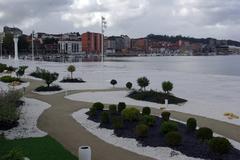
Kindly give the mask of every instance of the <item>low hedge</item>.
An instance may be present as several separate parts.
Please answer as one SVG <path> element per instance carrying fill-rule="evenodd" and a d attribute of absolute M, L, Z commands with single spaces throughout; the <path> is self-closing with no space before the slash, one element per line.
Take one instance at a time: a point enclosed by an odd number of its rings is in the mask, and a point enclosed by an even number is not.
<path fill-rule="evenodd" d="M 117 112 L 117 106 L 115 105 L 109 105 L 109 113 L 112 114 L 116 114 Z"/>
<path fill-rule="evenodd" d="M 114 118 L 113 116 L 111 121 L 112 123 L 112 127 L 115 129 L 122 129 L 124 126 L 124 122 L 122 117 L 120 116 L 114 116 Z"/>
<path fill-rule="evenodd" d="M 150 107 L 144 107 L 142 110 L 142 115 L 150 115 L 151 114 L 151 110 Z"/>
<path fill-rule="evenodd" d="M 197 138 L 202 140 L 202 141 L 206 140 L 210 140 L 213 136 L 213 132 L 210 128 L 204 127 L 200 128 L 197 130 Z"/>
<path fill-rule="evenodd" d="M 110 122 L 109 114 L 106 112 L 102 112 L 101 114 L 101 118 L 100 123 L 102 124 L 106 124 Z"/>
<path fill-rule="evenodd" d="M 149 126 L 154 126 L 156 122 L 156 117 L 151 115 L 144 115 L 146 116 L 142 116 L 141 119 L 141 123 L 142 123 Z"/>
<path fill-rule="evenodd" d="M 54 86 L 48 86 L 50 87 L 45 86 L 41 86 L 35 89 L 35 91 L 40 92 L 44 92 L 55 91 L 59 91 L 63 89 L 61 87 L 57 85 L 52 85 Z"/>
<path fill-rule="evenodd" d="M 1 81 L 5 83 L 11 83 L 15 81 L 21 82 L 22 81 L 18 78 L 10 76 L 4 76 L 0 78 L 0 82 Z"/>
<path fill-rule="evenodd" d="M 66 83 L 84 83 L 87 81 L 85 81 L 80 78 L 71 78 L 73 79 L 69 78 L 65 78 L 59 82 Z"/>

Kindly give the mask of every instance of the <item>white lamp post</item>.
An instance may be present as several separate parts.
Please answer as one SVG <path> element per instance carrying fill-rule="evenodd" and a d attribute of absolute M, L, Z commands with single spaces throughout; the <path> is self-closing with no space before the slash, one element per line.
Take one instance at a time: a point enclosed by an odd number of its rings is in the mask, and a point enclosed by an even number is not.
<path fill-rule="evenodd" d="M 32 31 L 32 61 L 34 61 L 34 31 Z"/>
<path fill-rule="evenodd" d="M 101 19 L 101 33 L 102 31 L 101 40 L 101 51 L 102 53 L 101 57 L 101 61 L 104 62 L 104 34 L 105 30 L 107 27 L 107 22 L 105 18 L 105 17 L 102 16 Z"/>
<path fill-rule="evenodd" d="M 18 35 L 14 35 L 14 47 L 15 55 L 14 59 L 17 60 L 18 60 Z"/>

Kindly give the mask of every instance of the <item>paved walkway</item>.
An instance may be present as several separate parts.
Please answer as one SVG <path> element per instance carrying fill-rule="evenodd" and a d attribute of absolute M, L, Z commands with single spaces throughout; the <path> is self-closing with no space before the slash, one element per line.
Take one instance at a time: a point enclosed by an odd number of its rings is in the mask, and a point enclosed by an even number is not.
<path fill-rule="evenodd" d="M 33 98 L 49 103 L 52 107 L 44 111 L 40 117 L 38 121 L 38 127 L 42 130 L 46 132 L 51 136 L 61 143 L 64 147 L 77 156 L 77 151 L 79 146 L 84 145 L 90 145 L 92 148 L 92 159 L 95 160 L 152 160 L 151 158 L 145 157 L 112 145 L 105 142 L 90 133 L 86 130 L 78 123 L 72 118 L 71 114 L 76 111 L 82 108 L 86 108 L 91 106 L 91 103 L 83 102 L 72 101 L 64 98 L 65 93 L 58 93 L 58 94 L 43 96 L 45 95 L 39 95 L 35 93 L 32 93 L 32 90 L 44 82 L 33 80 L 27 80 L 30 81 L 30 85 L 27 89 L 25 97 Z M 199 126 L 203 126 L 212 128 L 214 132 L 230 138 L 240 142 L 240 127 L 236 125 L 231 124 L 215 120 L 199 116 L 173 111 L 171 111 L 172 117 L 178 120 L 185 121 L 190 117 L 193 117 L 197 119 Z M 156 109 L 153 109 L 153 113 L 159 115 L 160 111 Z M 71 94 L 76 93 L 83 92 L 85 91 L 71 91 Z M 121 90 L 119 89 L 112 89 L 115 90 Z"/>

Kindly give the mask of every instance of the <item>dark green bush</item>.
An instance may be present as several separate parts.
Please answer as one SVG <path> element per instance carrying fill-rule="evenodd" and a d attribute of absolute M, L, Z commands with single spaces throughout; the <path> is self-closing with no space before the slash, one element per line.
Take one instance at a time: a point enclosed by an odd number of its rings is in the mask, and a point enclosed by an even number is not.
<path fill-rule="evenodd" d="M 151 115 L 145 115 L 141 117 L 141 123 L 142 123 L 149 126 L 153 126 L 156 122 L 156 117 Z"/>
<path fill-rule="evenodd" d="M 11 151 L 7 154 L 1 157 L 0 158 L 2 160 L 24 160 L 24 156 L 23 152 L 19 149 L 13 148 L 15 149 L 9 150 Z"/>
<path fill-rule="evenodd" d="M 117 106 L 115 105 L 109 105 L 109 110 L 110 114 L 114 114 L 117 113 Z"/>
<path fill-rule="evenodd" d="M 177 131 L 178 130 L 177 125 L 177 123 L 170 121 L 166 121 L 162 123 L 160 127 L 160 132 L 164 134 L 166 134 L 173 131 Z"/>
<path fill-rule="evenodd" d="M 102 112 L 101 115 L 101 121 L 100 119 L 101 124 L 105 124 L 109 123 L 110 120 L 109 115 L 107 112 Z"/>
<path fill-rule="evenodd" d="M 112 79 L 110 83 L 114 86 L 118 83 L 117 82 L 115 79 Z"/>
<path fill-rule="evenodd" d="M 104 109 L 104 105 L 100 102 L 97 102 L 93 104 L 92 107 L 97 109 L 98 110 L 103 110 Z"/>
<path fill-rule="evenodd" d="M 140 113 L 138 109 L 134 108 L 125 108 L 121 113 L 124 120 L 133 121 L 138 121 L 140 117 Z"/>
<path fill-rule="evenodd" d="M 35 91 L 40 92 L 44 92 L 55 91 L 59 91 L 63 89 L 58 85 L 54 85 L 52 86 L 47 87 L 45 86 L 41 86 L 35 89 Z"/>
<path fill-rule="evenodd" d="M 144 107 L 142 110 L 142 115 L 150 115 L 151 114 L 151 110 L 150 107 Z"/>
<path fill-rule="evenodd" d="M 172 91 L 173 87 L 173 84 L 169 81 L 166 81 L 162 82 L 162 88 L 165 93 L 170 93 L 168 92 Z"/>
<path fill-rule="evenodd" d="M 0 63 L 0 73 L 4 72 L 7 68 L 7 65 L 5 64 Z"/>
<path fill-rule="evenodd" d="M 202 141 L 206 140 L 210 140 L 213 136 L 213 132 L 210 128 L 204 127 L 200 128 L 197 130 L 197 138 L 202 140 Z"/>
<path fill-rule="evenodd" d="M 171 113 L 169 112 L 165 112 L 167 111 L 161 113 L 161 115 L 163 120 L 165 121 L 169 121 L 169 120 Z"/>
<path fill-rule="evenodd" d="M 5 69 L 9 72 L 15 72 L 17 68 L 14 68 L 13 66 L 9 66 Z"/>
<path fill-rule="evenodd" d="M 11 83 L 15 81 L 21 82 L 22 81 L 18 78 L 10 76 L 4 76 L 0 78 L 0 82 L 1 81 L 5 83 Z"/>
<path fill-rule="evenodd" d="M 97 112 L 97 109 L 94 107 L 92 107 L 90 108 L 88 113 L 90 117 L 92 117 L 96 116 Z"/>
<path fill-rule="evenodd" d="M 150 83 L 150 81 L 145 77 L 141 77 L 137 79 L 137 82 L 141 89 L 141 91 L 143 87 L 145 91 L 145 89 Z"/>
<path fill-rule="evenodd" d="M 228 139 L 221 137 L 215 137 L 209 140 L 209 148 L 212 152 L 216 153 L 221 154 L 221 155 L 229 152 L 232 146 L 231 145 L 231 144 Z"/>
<path fill-rule="evenodd" d="M 126 107 L 126 106 L 125 102 L 119 102 L 118 107 L 118 112 L 121 113 Z"/>
<path fill-rule="evenodd" d="M 141 137 L 142 138 L 147 136 L 148 134 L 149 127 L 147 125 L 143 124 L 138 124 L 135 129 L 135 133 L 137 137 Z"/>
<path fill-rule="evenodd" d="M 170 131 L 172 132 L 168 132 L 165 137 L 166 144 L 170 146 L 176 146 L 180 145 L 182 141 L 182 137 L 180 133 L 175 131 Z"/>
<path fill-rule="evenodd" d="M 131 82 L 127 82 L 126 85 L 127 88 L 130 89 L 132 88 L 132 83 Z"/>
<path fill-rule="evenodd" d="M 120 116 L 116 116 L 112 117 L 112 125 L 114 129 L 122 129 L 124 127 L 123 118 Z"/>
<path fill-rule="evenodd" d="M 189 118 L 187 121 L 187 126 L 188 130 L 193 131 L 195 131 L 197 126 L 197 122 L 195 118 Z"/>

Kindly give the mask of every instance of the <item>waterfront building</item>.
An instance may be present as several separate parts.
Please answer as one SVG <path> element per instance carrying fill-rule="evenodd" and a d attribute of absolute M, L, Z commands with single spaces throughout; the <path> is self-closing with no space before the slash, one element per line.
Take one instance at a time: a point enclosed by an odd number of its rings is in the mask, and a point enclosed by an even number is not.
<path fill-rule="evenodd" d="M 81 34 L 82 44 L 82 51 L 86 52 L 86 54 L 95 54 L 100 55 L 101 53 L 101 38 L 102 34 L 98 33 L 88 32 Z"/>

